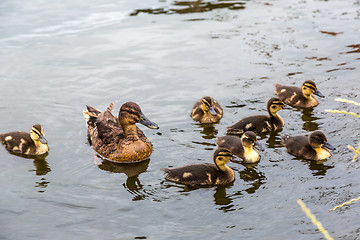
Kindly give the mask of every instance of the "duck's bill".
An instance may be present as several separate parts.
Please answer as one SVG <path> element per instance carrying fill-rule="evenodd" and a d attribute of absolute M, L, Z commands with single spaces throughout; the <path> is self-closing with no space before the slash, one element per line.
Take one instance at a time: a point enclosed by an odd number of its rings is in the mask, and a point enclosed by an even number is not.
<path fill-rule="evenodd" d="M 330 150 L 335 150 L 336 148 L 329 143 L 327 142 L 325 142 L 324 147 Z"/>
<path fill-rule="evenodd" d="M 140 123 L 146 126 L 151 129 L 159 129 L 159 126 L 155 123 L 151 121 L 143 114 L 141 114 L 140 119 Z"/>
<path fill-rule="evenodd" d="M 254 143 L 254 148 L 260 151 L 264 151 L 264 148 L 257 142 Z"/>
<path fill-rule="evenodd" d="M 319 90 L 315 90 L 314 94 L 322 98 L 325 98 L 325 94 L 324 96 Z"/>
<path fill-rule="evenodd" d="M 48 142 L 44 136 L 42 135 L 39 136 L 39 141 L 43 144 L 47 144 Z"/>
<path fill-rule="evenodd" d="M 209 113 L 214 116 L 218 115 L 217 114 L 217 113 L 213 107 L 210 107 L 209 109 Z"/>
<path fill-rule="evenodd" d="M 240 163 L 244 162 L 243 161 L 241 158 L 235 155 L 232 155 L 232 157 L 231 162 Z"/>
<path fill-rule="evenodd" d="M 283 107 L 283 109 L 288 109 L 288 110 L 292 109 L 292 107 L 286 104 L 284 104 Z"/>

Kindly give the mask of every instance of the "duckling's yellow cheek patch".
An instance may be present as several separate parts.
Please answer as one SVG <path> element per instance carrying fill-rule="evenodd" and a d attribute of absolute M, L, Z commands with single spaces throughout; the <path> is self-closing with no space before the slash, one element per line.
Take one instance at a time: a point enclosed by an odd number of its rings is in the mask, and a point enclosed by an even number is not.
<path fill-rule="evenodd" d="M 188 172 L 186 172 L 183 174 L 183 178 L 188 178 L 192 176 L 192 173 Z"/>
<path fill-rule="evenodd" d="M 285 93 L 286 91 L 286 89 L 283 89 L 279 92 L 281 93 Z"/>

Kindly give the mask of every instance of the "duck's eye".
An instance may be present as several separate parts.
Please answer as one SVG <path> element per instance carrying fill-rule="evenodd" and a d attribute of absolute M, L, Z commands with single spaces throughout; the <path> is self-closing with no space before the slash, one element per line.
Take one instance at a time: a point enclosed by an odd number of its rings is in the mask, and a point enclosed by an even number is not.
<path fill-rule="evenodd" d="M 276 109 L 276 106 L 274 105 L 273 104 L 272 109 Z"/>
<path fill-rule="evenodd" d="M 252 143 L 256 142 L 252 139 L 250 138 L 249 138 L 247 138 L 248 141 Z"/>

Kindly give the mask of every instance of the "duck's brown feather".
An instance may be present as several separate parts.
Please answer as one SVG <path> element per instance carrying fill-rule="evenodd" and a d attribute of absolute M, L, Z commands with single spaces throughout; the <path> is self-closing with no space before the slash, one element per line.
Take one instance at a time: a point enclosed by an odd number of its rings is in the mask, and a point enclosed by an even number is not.
<path fill-rule="evenodd" d="M 227 132 L 231 134 L 241 134 L 247 131 L 252 131 L 256 133 L 257 134 L 265 132 L 274 131 L 281 131 L 284 125 L 283 121 L 272 116 L 260 115 L 256 115 L 254 116 L 250 116 L 242 119 L 233 125 L 228 127 L 227 128 Z"/>
<path fill-rule="evenodd" d="M 25 132 L 15 131 L 13 132 L 12 132 L 0 134 L 0 140 L 7 150 L 11 152 L 22 154 L 32 155 L 36 155 L 37 148 L 36 147 L 34 142 L 31 138 L 29 133 Z"/>
<path fill-rule="evenodd" d="M 234 172 L 229 167 L 229 171 L 221 171 L 217 168 L 215 164 L 193 164 L 177 168 L 169 169 L 168 168 L 162 169 L 166 174 L 167 172 L 166 178 L 167 180 L 188 185 L 200 185 L 205 186 L 218 185 L 222 185 L 230 183 L 234 180 Z"/>
<path fill-rule="evenodd" d="M 113 104 L 112 104 L 103 112 L 97 112 L 97 118 L 95 112 L 92 111 L 93 116 L 89 118 L 96 118 L 95 127 L 93 128 L 88 126 L 90 139 L 94 150 L 107 159 L 117 162 L 136 162 L 143 161 L 151 155 L 153 149 L 151 143 L 142 131 L 141 129 L 136 126 L 136 132 L 139 139 L 131 139 L 125 138 L 124 132 L 119 123 L 119 121 L 112 113 Z"/>
<path fill-rule="evenodd" d="M 318 160 L 317 153 L 315 149 L 311 147 L 308 140 L 308 136 L 307 135 L 303 136 L 290 136 L 286 135 L 282 137 L 282 142 L 283 144 L 286 148 L 289 153 L 295 156 L 311 160 Z"/>
<path fill-rule="evenodd" d="M 286 86 L 278 84 L 276 84 L 275 87 L 275 93 L 279 98 L 279 99 L 283 101 L 287 104 L 294 107 L 306 108 L 313 107 L 317 106 L 319 104 L 317 99 L 313 96 L 312 95 L 309 99 L 305 98 L 300 87 L 290 86 Z"/>

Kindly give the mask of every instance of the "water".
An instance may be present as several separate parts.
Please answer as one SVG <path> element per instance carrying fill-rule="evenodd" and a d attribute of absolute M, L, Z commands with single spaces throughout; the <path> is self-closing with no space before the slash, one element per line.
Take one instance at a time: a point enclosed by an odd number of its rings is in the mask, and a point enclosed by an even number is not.
<path fill-rule="evenodd" d="M 345 145 L 357 146 L 360 138 L 359 120 L 350 116 L 326 113 L 324 109 L 343 109 L 359 113 L 359 108 L 353 105 L 333 101 L 338 97 L 359 101 L 359 17 L 360 1 L 302 1 L 173 1 L 78 1 L 35 1 L 5 0 L 0 3 L 0 110 L 2 118 L 0 132 L 15 130 L 28 131 L 33 123 L 42 123 L 51 149 L 45 160 L 24 159 L 10 154 L 2 147 L 0 153 L 2 168 L 0 175 L 0 239 L 256 239 L 318 239 L 324 237 L 297 206 L 296 199 L 301 198 L 335 239 L 359 239 L 360 226 L 358 217 L 360 204 L 354 203 L 333 212 L 327 211 L 340 203 L 360 196 L 359 160 L 352 162 L 353 154 Z M 206 188 L 191 188 L 165 181 L 161 168 L 196 163 L 210 162 L 216 137 L 224 135 L 227 127 L 244 116 L 264 113 L 267 100 L 272 97 L 274 84 L 299 85 L 306 79 L 314 80 L 325 97 L 313 111 L 283 110 L 279 113 L 285 119 L 285 127 L 282 133 L 263 135 L 261 142 L 266 149 L 259 164 L 248 166 L 233 163 L 229 164 L 235 171 L 236 181 L 229 186 Z M 154 151 L 150 161 L 134 168 L 125 168 L 114 165 L 96 166 L 91 148 L 87 142 L 85 122 L 81 114 L 87 104 L 104 110 L 110 102 L 115 102 L 114 114 L 125 101 L 138 102 L 146 116 L 159 125 L 160 130 L 151 130 L 140 126 L 154 145 Z M 318 164 L 293 158 L 280 144 L 281 134 L 303 134 L 317 129 L 323 131 L 331 144 L 337 148 L 326 162 Z M 212 95 L 223 106 L 225 114 L 220 123 L 209 127 L 194 123 L 189 115 L 195 101 L 205 95 Z"/>

